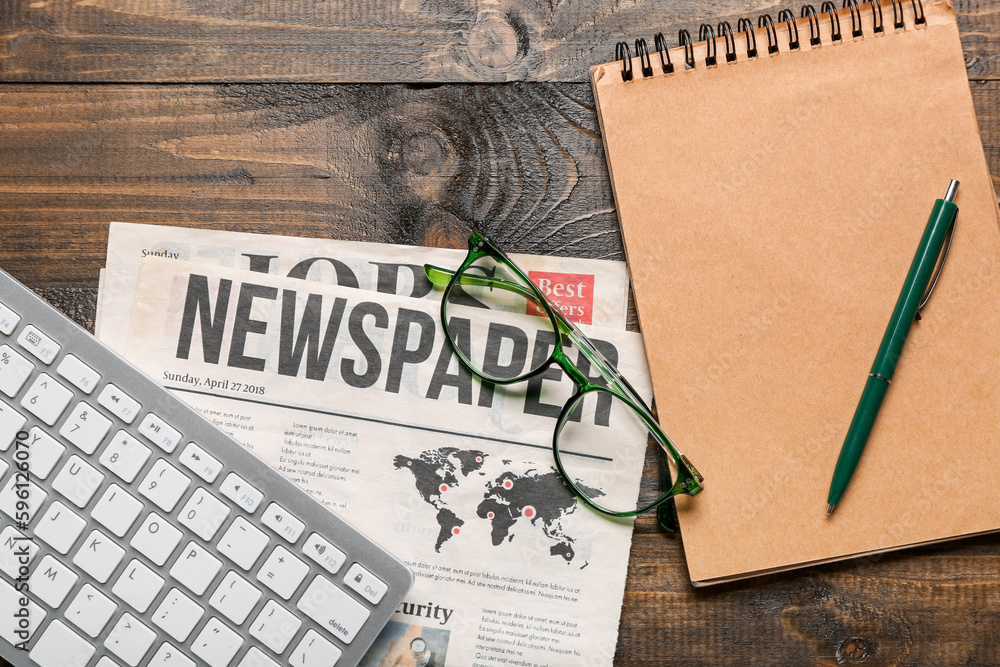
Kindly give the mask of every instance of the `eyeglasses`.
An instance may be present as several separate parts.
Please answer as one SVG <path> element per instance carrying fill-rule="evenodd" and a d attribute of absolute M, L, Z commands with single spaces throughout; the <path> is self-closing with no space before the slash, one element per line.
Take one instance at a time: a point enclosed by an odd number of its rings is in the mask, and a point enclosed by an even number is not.
<path fill-rule="evenodd" d="M 661 429 L 648 406 L 616 368 L 617 350 L 612 344 L 587 338 L 511 259 L 478 232 L 469 237 L 469 255 L 455 272 L 426 264 L 424 270 L 431 283 L 445 288 L 441 303 L 441 318 L 446 337 L 461 364 L 483 381 L 484 388 L 527 381 L 526 411 L 557 417 L 552 444 L 557 471 L 580 500 L 598 512 L 615 517 L 632 517 L 657 507 L 660 526 L 671 532 L 677 529 L 671 499 L 680 494 L 694 496 L 703 490 L 701 475 Z M 657 446 L 660 465 L 660 489 L 655 501 L 641 500 L 638 487 L 621 483 L 621 470 L 644 458 L 650 438 Z M 505 311 L 522 320 L 516 326 L 491 321 L 484 336 L 473 342 L 472 306 Z M 575 393 L 560 407 L 540 401 L 543 380 L 560 380 L 559 368 L 576 384 Z M 576 363 L 567 356 L 566 347 L 575 347 L 578 351 Z M 533 345 L 526 332 L 537 332 Z"/>

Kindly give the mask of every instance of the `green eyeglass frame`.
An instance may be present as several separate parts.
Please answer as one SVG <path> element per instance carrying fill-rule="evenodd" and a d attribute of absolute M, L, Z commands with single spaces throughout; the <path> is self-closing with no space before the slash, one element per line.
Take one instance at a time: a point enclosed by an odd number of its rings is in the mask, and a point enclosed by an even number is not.
<path fill-rule="evenodd" d="M 448 342 L 462 365 L 482 380 L 503 385 L 525 381 L 546 371 L 554 362 L 576 383 L 576 391 L 565 403 L 558 417 L 552 441 L 554 459 L 559 473 L 578 498 L 595 511 L 614 517 L 633 517 L 655 508 L 660 526 L 668 532 L 677 531 L 677 524 L 672 499 L 678 495 L 696 495 L 702 491 L 704 478 L 662 430 L 646 404 L 619 371 L 575 325 L 548 298 L 511 259 L 480 233 L 473 233 L 469 238 L 469 252 L 461 266 L 454 271 L 430 265 L 424 265 L 425 274 L 432 284 L 445 287 L 441 303 L 441 319 Z M 607 392 L 627 404 L 641 420 L 659 447 L 660 497 L 634 510 L 625 512 L 608 509 L 590 498 L 565 471 L 559 452 L 559 435 L 584 396 L 597 392 Z M 546 313 L 556 334 L 552 351 L 548 359 L 536 368 L 514 378 L 493 377 L 479 370 L 460 348 L 450 328 L 447 310 L 452 290 L 461 285 L 494 288 L 512 292 L 532 302 Z M 607 384 L 595 384 L 564 353 L 562 336 L 566 336 L 589 360 Z M 477 261 L 487 256 L 510 271 L 521 283 L 483 275 L 473 275 L 465 272 Z M 669 461 L 676 467 L 676 479 L 671 479 Z"/>

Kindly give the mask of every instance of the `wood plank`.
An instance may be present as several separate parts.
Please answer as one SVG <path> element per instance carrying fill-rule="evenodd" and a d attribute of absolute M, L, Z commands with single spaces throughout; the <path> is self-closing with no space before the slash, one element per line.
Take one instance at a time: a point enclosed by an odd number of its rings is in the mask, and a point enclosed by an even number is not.
<path fill-rule="evenodd" d="M 599 0 L 556 2 L 499 0 L 487 3 L 439 3 L 423 0 L 356 2 L 341 0 L 300 3 L 247 3 L 236 0 L 205 2 L 134 0 L 92 0 L 81 4 L 67 0 L 7 0 L 0 10 L 0 80 L 48 82 L 232 82 L 243 81 L 352 82 L 418 82 L 585 81 L 589 66 L 612 60 L 616 40 L 643 37 L 652 42 L 653 33 L 663 30 L 673 46 L 678 30 L 685 27 L 695 36 L 700 23 L 728 20 L 735 26 L 739 17 L 778 12 L 781 8 L 765 0 L 736 0 L 609 3 Z M 1000 72 L 1000 15 L 987 0 L 955 1 L 971 78 L 996 78 Z M 891 3 L 884 0 L 885 10 L 891 14 Z"/>
<path fill-rule="evenodd" d="M 212 226 L 220 229 L 463 247 L 470 228 L 485 231 L 509 249 L 528 252 L 620 259 L 624 257 L 589 84 L 520 84 L 500 86 L 310 85 L 59 86 L 16 84 L 0 87 L 0 116 L 5 122 L 0 148 L 0 263 L 34 287 L 95 286 L 104 255 L 107 225 L 112 220 Z M 972 84 L 987 156 L 995 180 L 1000 176 L 1000 81 Z"/>
<path fill-rule="evenodd" d="M 624 258 L 589 84 L 559 84 L 418 88 L 396 85 L 59 86 L 19 84 L 0 87 L 0 116 L 6 124 L 0 143 L 0 263 L 33 286 L 95 286 L 106 243 L 107 223 L 113 220 L 211 226 L 222 229 L 419 244 L 465 246 L 470 228 L 486 231 L 510 250 L 617 259 Z"/>

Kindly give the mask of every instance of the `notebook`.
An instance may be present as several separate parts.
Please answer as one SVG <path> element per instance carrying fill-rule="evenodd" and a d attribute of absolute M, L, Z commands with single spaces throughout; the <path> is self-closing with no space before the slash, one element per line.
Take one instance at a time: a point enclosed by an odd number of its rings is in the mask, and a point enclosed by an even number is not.
<path fill-rule="evenodd" d="M 1000 530 L 1000 237 L 997 203 L 980 139 L 955 18 L 950 2 L 857 4 L 849 0 L 845 9 L 756 21 L 752 32 L 702 31 L 703 41 L 664 52 L 662 39 L 619 50 L 620 60 L 592 68 L 592 81 L 661 424 L 705 477 L 705 492 L 676 503 L 690 577 L 697 586 Z M 956 202 L 960 208 L 953 245 L 935 292 L 911 332 L 863 458 L 836 512 L 827 518 L 827 493 L 843 439 L 931 209 L 953 178 L 961 181 Z"/>

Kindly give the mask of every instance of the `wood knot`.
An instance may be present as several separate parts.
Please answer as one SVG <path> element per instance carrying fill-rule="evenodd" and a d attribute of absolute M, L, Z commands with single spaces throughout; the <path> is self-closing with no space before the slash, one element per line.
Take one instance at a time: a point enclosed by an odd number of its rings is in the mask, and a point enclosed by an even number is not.
<path fill-rule="evenodd" d="M 527 26 L 514 11 L 502 14 L 494 10 L 483 10 L 478 16 L 470 32 L 468 40 L 468 58 L 474 66 L 488 70 L 501 70 L 509 68 L 519 62 L 526 54 L 530 45 Z"/>
<path fill-rule="evenodd" d="M 835 655 L 837 662 L 841 665 L 851 665 L 864 663 L 872 654 L 874 650 L 873 643 L 860 637 L 851 637 L 843 641 L 837 649 Z"/>

